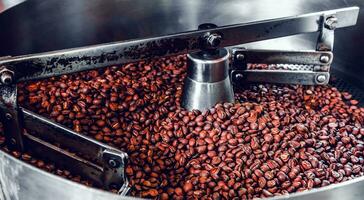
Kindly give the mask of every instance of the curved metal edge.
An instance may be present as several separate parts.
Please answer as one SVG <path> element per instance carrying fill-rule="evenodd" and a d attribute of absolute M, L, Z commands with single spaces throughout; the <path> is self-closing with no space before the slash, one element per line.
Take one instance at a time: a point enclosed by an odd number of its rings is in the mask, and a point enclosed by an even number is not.
<path fill-rule="evenodd" d="M 306 191 L 298 192 L 286 195 L 279 196 L 268 198 L 268 200 L 281 200 L 285 199 L 296 200 L 306 200 L 321 199 L 325 199 L 354 200 L 363 199 L 364 192 L 363 187 L 364 189 L 364 175 L 341 183 L 333 184 L 320 188 L 314 188 L 310 190 Z"/>
<path fill-rule="evenodd" d="M 41 170 L 15 158 L 0 150 L 0 200 L 25 200 L 23 199 L 31 200 L 47 199 L 60 200 L 82 200 L 86 199 L 91 200 L 105 200 L 103 199 L 112 200 L 137 199 L 132 197 L 121 196 L 97 189 L 85 186 L 46 172 Z"/>
<path fill-rule="evenodd" d="M 19 160 L 9 155 L 2 151 L 0 151 L 0 200 L 20 200 L 27 199 L 31 200 L 48 199 L 51 197 L 55 200 L 82 200 L 86 199 L 91 200 L 112 200 L 135 199 L 137 198 L 116 195 L 111 193 L 89 187 L 70 181 L 49 173 L 45 172 Z M 298 199 L 302 200 L 323 199 L 336 199 L 355 200 L 360 199 L 364 194 L 364 176 L 362 176 L 348 181 L 327 186 L 322 188 L 312 189 L 308 191 L 294 193 L 286 195 L 267 198 L 267 200 L 280 200 L 287 199 L 294 200 Z"/>
<path fill-rule="evenodd" d="M 15 0 L 12 1 L 0 2 L 0 4 L 3 4 L 2 8 L 0 5 L 0 13 L 2 13 L 24 2 L 26 0 L 17 0 L 13 1 Z M 0 200 L 2 200 L 1 198 Z"/>

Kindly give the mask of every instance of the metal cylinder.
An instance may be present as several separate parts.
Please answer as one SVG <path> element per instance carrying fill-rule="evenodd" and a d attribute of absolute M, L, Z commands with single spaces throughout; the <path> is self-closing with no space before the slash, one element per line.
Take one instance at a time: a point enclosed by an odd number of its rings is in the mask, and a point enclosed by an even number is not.
<path fill-rule="evenodd" d="M 188 110 L 196 109 L 201 111 L 205 111 L 220 102 L 234 102 L 234 95 L 233 90 L 229 76 L 229 53 L 227 49 L 223 48 L 213 52 L 199 51 L 201 52 L 192 53 L 187 55 L 187 76 L 184 84 L 182 100 L 182 106 Z"/>

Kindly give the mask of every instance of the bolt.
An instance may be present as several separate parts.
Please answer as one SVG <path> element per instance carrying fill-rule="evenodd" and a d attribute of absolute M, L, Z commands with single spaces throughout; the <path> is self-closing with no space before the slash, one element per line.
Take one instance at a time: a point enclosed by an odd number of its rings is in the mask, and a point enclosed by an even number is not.
<path fill-rule="evenodd" d="M 330 16 L 332 17 L 328 17 L 325 22 L 325 27 L 331 30 L 335 30 L 337 26 L 338 22 L 338 19 L 334 16 Z"/>
<path fill-rule="evenodd" d="M 112 159 L 111 158 L 108 162 L 109 166 L 113 168 L 117 168 L 119 164 L 118 163 L 116 160 Z"/>
<path fill-rule="evenodd" d="M 241 73 L 236 73 L 234 77 L 234 79 L 238 82 L 242 81 L 244 79 L 244 75 Z"/>
<path fill-rule="evenodd" d="M 207 39 L 207 43 L 209 46 L 214 48 L 219 46 L 221 42 L 222 37 L 221 36 L 221 35 L 214 33 L 212 34 L 210 34 Z"/>
<path fill-rule="evenodd" d="M 10 72 L 6 71 L 4 71 L 1 73 L 1 77 L 0 78 L 2 83 L 8 85 L 12 83 L 13 81 L 13 76 Z"/>
<path fill-rule="evenodd" d="M 322 75 L 318 75 L 316 78 L 316 80 L 318 83 L 322 83 L 325 82 L 327 78 L 325 77 L 327 76 L 320 74 Z"/>
<path fill-rule="evenodd" d="M 5 116 L 7 120 L 11 120 L 12 119 L 12 115 L 10 113 L 6 113 Z"/>
<path fill-rule="evenodd" d="M 236 57 L 236 59 L 241 61 L 244 60 L 245 57 L 244 54 L 237 54 Z"/>
<path fill-rule="evenodd" d="M 320 58 L 320 62 L 324 63 L 328 63 L 330 61 L 330 57 L 326 55 L 322 55 Z"/>

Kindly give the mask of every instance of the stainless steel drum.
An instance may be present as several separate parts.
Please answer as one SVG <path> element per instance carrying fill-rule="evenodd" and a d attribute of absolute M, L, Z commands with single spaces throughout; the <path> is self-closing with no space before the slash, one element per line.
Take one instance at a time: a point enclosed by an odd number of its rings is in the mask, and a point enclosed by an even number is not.
<path fill-rule="evenodd" d="M 212 23 L 220 26 L 295 15 L 312 12 L 351 6 L 358 6 L 364 8 L 364 1 L 360 0 L 283 0 L 279 1 L 263 0 L 233 0 L 229 1 L 209 0 L 171 0 L 167 1 L 161 0 L 150 1 L 146 0 L 125 1 L 113 0 L 62 0 L 29 0 L 0 14 L 0 56 L 9 56 L 22 55 L 83 46 L 115 41 L 130 40 L 197 30 L 199 24 Z M 10 156 L 0 150 L 0 200 L 47 199 L 61 200 L 66 199 L 91 199 L 95 200 L 128 199 L 132 197 L 123 197 L 110 193 L 84 186 L 42 171 Z M 350 91 L 359 101 L 364 102 L 364 63 L 362 47 L 364 46 L 364 12 L 361 12 L 356 26 L 348 28 L 344 31 L 335 33 L 335 56 L 332 67 L 333 73 L 338 80 L 335 84 L 340 89 Z M 364 194 L 364 176 L 349 181 L 303 192 L 294 193 L 289 195 L 270 198 L 275 199 L 362 199 Z M 315 49 L 317 34 L 309 34 L 247 44 L 243 47 L 249 47 L 269 49 Z"/>

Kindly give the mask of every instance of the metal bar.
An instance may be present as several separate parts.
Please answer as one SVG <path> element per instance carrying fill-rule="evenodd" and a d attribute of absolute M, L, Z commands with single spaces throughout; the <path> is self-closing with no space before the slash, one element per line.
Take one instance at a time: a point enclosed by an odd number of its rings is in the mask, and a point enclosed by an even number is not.
<path fill-rule="evenodd" d="M 197 51 L 203 48 L 200 40 L 208 33 L 217 33 L 222 36 L 222 40 L 217 47 L 231 46 L 250 42 L 270 39 L 303 33 L 317 32 L 320 31 L 320 21 L 323 15 L 335 14 L 338 20 L 337 28 L 351 26 L 356 24 L 359 11 L 358 7 L 345 8 L 289 17 L 270 20 L 226 26 L 204 30 L 181 33 L 165 36 L 112 43 L 74 49 L 70 49 L 33 55 L 21 56 L 3 60 L 0 61 L 0 65 L 7 66 L 15 72 L 15 77 L 16 81 L 22 81 L 43 78 L 98 68 L 112 65 L 132 62 L 144 59 L 159 57 Z"/>
<path fill-rule="evenodd" d="M 271 64 L 281 64 L 283 63 L 292 64 L 319 65 L 331 65 L 333 58 L 333 53 L 329 51 L 284 51 L 262 50 L 241 49 L 234 51 L 234 59 L 240 62 L 248 63 Z M 328 59 L 321 59 L 326 58 Z"/>
<path fill-rule="evenodd" d="M 232 70 L 231 74 L 232 78 L 234 84 L 241 84 L 241 81 L 251 82 L 270 83 L 293 84 L 306 85 L 323 85 L 328 84 L 329 80 L 330 74 L 329 72 L 320 72 L 302 71 L 280 70 Z M 235 77 L 242 77 L 240 79 Z"/>
<path fill-rule="evenodd" d="M 97 179 L 97 183 L 108 188 L 122 188 L 122 192 L 125 192 L 125 188 L 127 188 L 128 181 L 124 172 L 128 157 L 126 153 L 97 141 L 77 133 L 63 126 L 51 121 L 28 110 L 21 108 L 21 111 L 24 116 L 24 126 L 28 132 L 27 137 L 27 143 L 26 148 L 31 151 L 35 151 L 36 155 L 41 155 L 45 154 L 46 158 L 59 165 L 68 165 L 69 169 L 74 169 L 77 173 L 84 168 L 82 173 L 93 180 Z M 66 153 L 69 151 L 76 153 L 74 154 Z M 67 149 L 67 151 L 61 150 L 63 149 Z"/>
<path fill-rule="evenodd" d="M 31 135 L 24 132 L 24 142 L 28 150 L 32 153 L 38 157 L 54 163 L 59 167 L 69 169 L 73 172 L 85 177 L 95 182 L 96 186 L 102 187 L 103 185 L 102 179 L 103 167 L 92 163 L 80 157 L 73 153 L 63 150 L 63 149 L 51 144 Z"/>
<path fill-rule="evenodd" d="M 106 149 L 111 148 L 104 144 L 77 133 L 57 123 L 53 122 L 48 119 L 30 111 L 23 108 L 21 108 L 24 115 L 24 126 L 27 130 L 32 131 L 32 135 L 36 136 L 51 143 L 62 143 L 63 147 L 76 152 L 80 154 L 84 157 L 98 163 L 103 163 L 102 153 Z"/>
<path fill-rule="evenodd" d="M 334 42 L 334 31 L 336 28 L 338 21 L 338 20 L 335 15 L 324 15 L 322 16 L 321 25 L 321 29 L 320 33 L 318 37 L 317 43 L 316 50 L 321 51 L 331 51 L 333 50 Z"/>
<path fill-rule="evenodd" d="M 16 149 L 22 151 L 24 147 L 23 143 L 22 138 L 23 127 L 21 121 L 17 120 L 22 117 L 21 116 L 22 113 L 19 110 L 17 102 L 17 89 L 15 84 L 9 84 L 11 85 L 4 84 L 0 84 L 0 119 L 3 124 L 4 128 L 5 140 L 8 147 L 12 149 Z"/>

